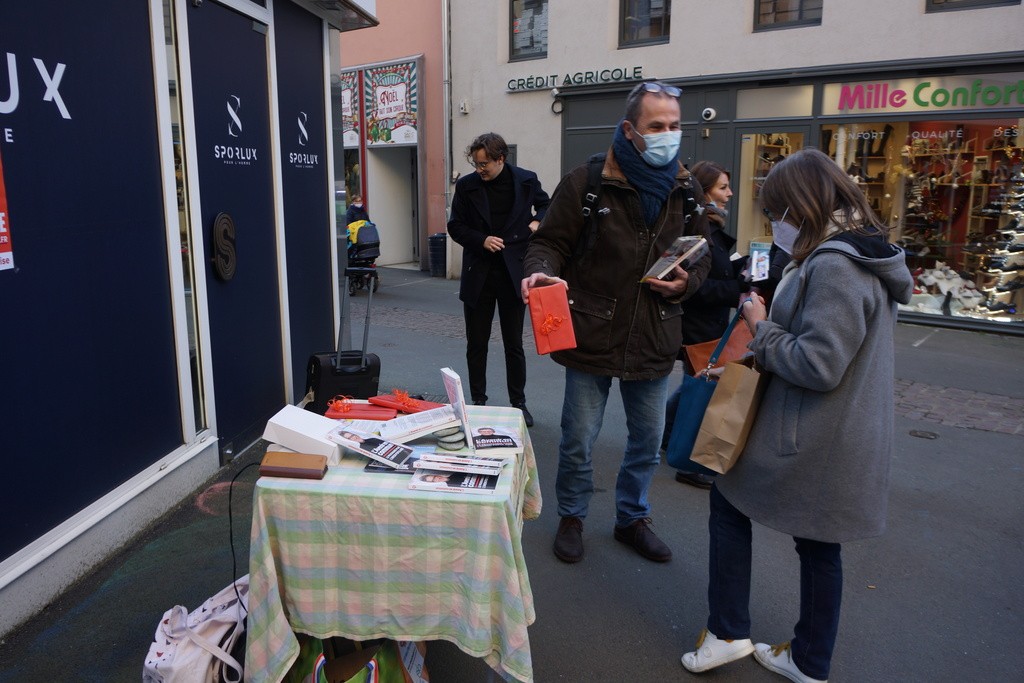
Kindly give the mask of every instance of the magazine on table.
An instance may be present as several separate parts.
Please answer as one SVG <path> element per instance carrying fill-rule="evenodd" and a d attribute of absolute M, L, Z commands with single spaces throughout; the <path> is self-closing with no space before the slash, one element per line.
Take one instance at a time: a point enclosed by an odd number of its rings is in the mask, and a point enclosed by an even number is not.
<path fill-rule="evenodd" d="M 343 426 L 338 426 L 326 434 L 328 439 L 350 450 L 365 456 L 392 468 L 403 467 L 411 458 L 414 451 L 411 447 L 386 440 L 371 432 L 360 431 Z"/>
<path fill-rule="evenodd" d="M 409 483 L 409 489 L 480 494 L 489 495 L 495 493 L 499 475 L 490 475 L 422 469 L 416 469 Z"/>
<path fill-rule="evenodd" d="M 433 451 L 434 446 L 430 445 L 413 445 L 409 446 L 413 451 L 410 457 L 399 467 L 392 467 L 371 459 L 367 463 L 362 470 L 368 473 L 412 475 L 421 459 Z"/>
<path fill-rule="evenodd" d="M 451 407 L 463 429 L 464 433 L 468 435 L 472 433 L 470 427 L 469 419 L 461 379 L 457 373 L 450 368 L 441 368 L 442 378 Z M 467 448 L 470 452 L 473 450 L 471 442 L 467 440 Z"/>
<path fill-rule="evenodd" d="M 513 455 L 523 451 L 523 443 L 520 435 L 516 430 L 506 427 L 495 427 L 484 425 L 473 429 L 471 433 L 471 439 L 474 450 L 479 455 Z"/>
<path fill-rule="evenodd" d="M 412 466 L 419 470 L 434 470 L 440 472 L 468 472 L 471 474 L 492 474 L 496 476 L 502 473 L 502 467 L 490 467 L 482 465 L 466 465 L 459 463 L 436 463 L 431 460 L 426 460 L 420 459 Z"/>
<path fill-rule="evenodd" d="M 468 464 L 487 467 L 500 468 L 511 459 L 499 455 L 467 454 L 456 452 L 448 453 L 435 450 L 431 451 L 421 456 L 421 460 L 433 462 L 447 462 L 459 464 Z"/>
<path fill-rule="evenodd" d="M 404 443 L 433 433 L 446 428 L 461 425 L 451 405 L 442 405 L 441 407 L 399 416 L 392 419 L 378 424 L 377 430 L 383 438 L 398 443 Z"/>
<path fill-rule="evenodd" d="M 667 248 L 641 279 L 642 282 L 654 279 L 662 280 L 670 273 L 677 264 L 684 270 L 691 268 L 696 262 L 709 252 L 707 242 L 704 237 L 690 236 L 680 236 Z"/>

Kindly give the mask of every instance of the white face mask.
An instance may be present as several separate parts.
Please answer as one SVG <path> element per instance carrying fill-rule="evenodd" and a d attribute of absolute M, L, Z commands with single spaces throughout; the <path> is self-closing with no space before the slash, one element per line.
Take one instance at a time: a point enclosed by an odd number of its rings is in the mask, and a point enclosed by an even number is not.
<path fill-rule="evenodd" d="M 795 241 L 799 233 L 798 228 L 788 223 L 779 221 L 771 223 L 773 238 L 774 243 L 787 254 L 792 255 Z"/>
<path fill-rule="evenodd" d="M 662 167 L 675 160 L 678 156 L 681 138 L 681 131 L 676 130 L 650 134 L 641 136 L 645 142 L 646 150 L 640 154 L 644 161 L 654 167 Z"/>

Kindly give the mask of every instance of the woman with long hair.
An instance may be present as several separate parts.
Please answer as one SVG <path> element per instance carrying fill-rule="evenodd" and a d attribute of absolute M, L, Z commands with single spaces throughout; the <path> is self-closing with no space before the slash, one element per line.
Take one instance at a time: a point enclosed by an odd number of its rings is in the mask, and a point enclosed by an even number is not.
<path fill-rule="evenodd" d="M 775 293 L 769 317 L 760 296 L 744 296 L 738 304 L 754 339 L 749 345 L 757 364 L 771 375 L 746 446 L 732 470 L 717 478 L 710 495 L 709 617 L 694 651 L 682 655 L 683 666 L 693 672 L 705 671 L 753 653 L 757 661 L 770 670 L 797 682 L 827 681 L 837 634 L 842 590 L 841 543 L 881 535 L 885 530 L 890 462 L 893 441 L 894 331 L 898 303 L 908 303 L 914 286 L 901 249 L 887 242 L 888 228 L 877 220 L 859 187 L 826 155 L 812 148 L 796 152 L 771 169 L 759 199 L 773 224 L 773 234 L 795 231 L 792 256 Z M 775 646 L 750 641 L 751 520 L 793 537 L 800 564 L 800 615 L 789 641 Z"/>

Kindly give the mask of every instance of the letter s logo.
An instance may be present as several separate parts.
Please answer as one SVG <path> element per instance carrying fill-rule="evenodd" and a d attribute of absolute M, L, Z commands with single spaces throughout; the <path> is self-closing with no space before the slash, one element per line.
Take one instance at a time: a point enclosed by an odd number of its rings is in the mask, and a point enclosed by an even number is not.
<path fill-rule="evenodd" d="M 299 129 L 298 142 L 300 146 L 306 146 L 308 142 L 309 136 L 305 126 L 308 119 L 306 112 L 299 112 L 299 116 L 297 118 L 297 122 Z"/>
<path fill-rule="evenodd" d="M 238 115 L 240 108 L 240 100 L 237 96 L 229 95 L 226 103 L 228 114 L 231 120 L 228 126 L 228 134 L 232 137 L 238 137 L 242 129 L 242 124 Z M 234 104 L 231 103 L 233 99 Z"/>
<path fill-rule="evenodd" d="M 215 217 L 213 229 L 213 258 L 215 274 L 223 281 L 230 281 L 234 276 L 236 269 L 236 251 L 235 247 L 236 233 L 233 221 L 229 214 L 222 212 Z"/>

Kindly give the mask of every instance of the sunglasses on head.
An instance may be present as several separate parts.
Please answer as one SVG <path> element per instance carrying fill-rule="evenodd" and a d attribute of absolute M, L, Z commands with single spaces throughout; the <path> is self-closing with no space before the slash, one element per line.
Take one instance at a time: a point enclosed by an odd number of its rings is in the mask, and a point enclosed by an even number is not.
<path fill-rule="evenodd" d="M 681 90 L 677 87 L 659 83 L 660 82 L 647 82 L 642 84 L 642 88 L 645 92 L 654 93 L 664 93 L 669 96 L 674 97 L 679 97 L 681 94 Z"/>

